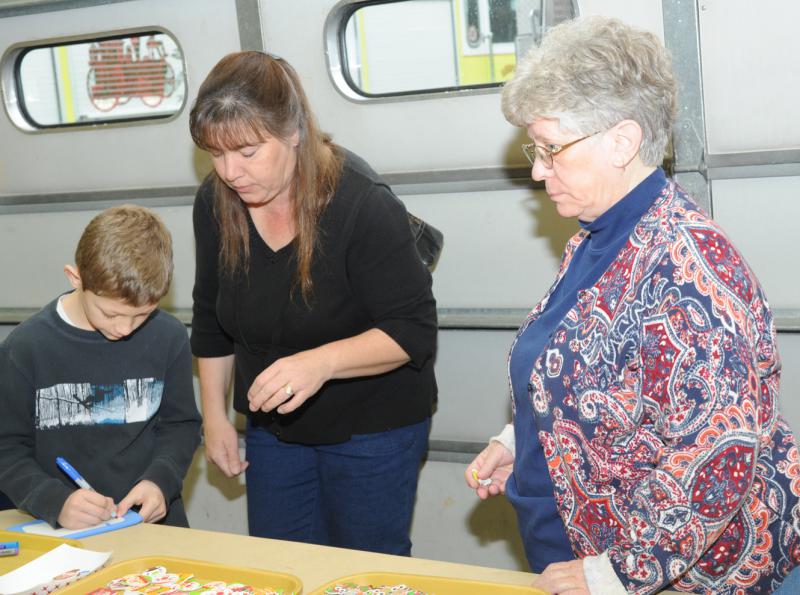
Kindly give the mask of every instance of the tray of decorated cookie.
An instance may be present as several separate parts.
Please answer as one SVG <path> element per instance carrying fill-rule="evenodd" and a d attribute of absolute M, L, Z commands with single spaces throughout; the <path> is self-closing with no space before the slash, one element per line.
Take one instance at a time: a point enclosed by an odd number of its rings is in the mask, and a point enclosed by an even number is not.
<path fill-rule="evenodd" d="M 401 573 L 383 573 L 375 572 L 348 576 L 337 579 L 314 590 L 308 595 L 548 595 L 543 591 L 530 587 L 515 585 Z"/>
<path fill-rule="evenodd" d="M 110 595 L 135 594 L 160 595 L 201 594 L 218 595 L 299 595 L 302 591 L 302 584 L 299 578 L 293 575 L 259 569 L 243 568 L 195 560 L 158 556 L 133 559 L 111 565 L 59 591 L 59 595 Z"/>

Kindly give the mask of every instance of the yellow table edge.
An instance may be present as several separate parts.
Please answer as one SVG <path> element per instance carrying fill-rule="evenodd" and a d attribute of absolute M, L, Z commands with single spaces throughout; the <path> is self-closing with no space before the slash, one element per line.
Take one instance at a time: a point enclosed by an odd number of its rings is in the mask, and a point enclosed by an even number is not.
<path fill-rule="evenodd" d="M 326 590 L 340 584 L 351 583 L 361 586 L 365 585 L 382 586 L 393 586 L 402 584 L 408 587 L 434 595 L 548 595 L 543 591 L 532 587 L 467 579 L 457 579 L 440 576 L 390 572 L 366 572 L 341 577 L 327 583 L 311 591 L 307 595 L 324 595 Z"/>

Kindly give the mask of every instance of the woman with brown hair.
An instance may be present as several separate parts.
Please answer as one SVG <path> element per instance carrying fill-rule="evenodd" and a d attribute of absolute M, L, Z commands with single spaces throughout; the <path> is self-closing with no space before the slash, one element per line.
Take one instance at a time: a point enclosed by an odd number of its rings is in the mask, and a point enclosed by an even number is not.
<path fill-rule="evenodd" d="M 197 263 L 191 343 L 199 365 L 206 454 L 229 478 L 246 470 L 249 530 L 252 535 L 406 555 L 410 554 L 409 530 L 420 464 L 425 454 L 436 389 L 433 368 L 437 323 L 430 275 L 417 255 L 404 206 L 365 161 L 335 144 L 319 130 L 296 72 L 284 61 L 257 51 L 227 55 L 214 67 L 202 85 L 190 117 L 191 133 L 198 147 L 209 152 L 215 167 L 198 190 L 194 212 Z M 240 459 L 237 433 L 226 414 L 225 398 L 232 375 L 234 379 L 234 408 L 247 416 L 246 461 Z"/>

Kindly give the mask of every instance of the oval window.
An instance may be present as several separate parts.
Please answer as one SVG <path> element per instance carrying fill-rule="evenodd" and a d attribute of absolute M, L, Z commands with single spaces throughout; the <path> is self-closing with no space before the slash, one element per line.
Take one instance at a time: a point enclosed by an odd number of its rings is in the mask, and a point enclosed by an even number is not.
<path fill-rule="evenodd" d="M 512 77 L 518 56 L 538 40 L 547 28 L 577 15 L 577 0 L 400 0 L 396 1 L 340 3 L 329 18 L 328 26 L 336 29 L 335 48 L 331 47 L 332 35 L 328 31 L 329 51 L 333 76 L 343 94 L 356 99 L 395 96 L 498 86 Z"/>
<path fill-rule="evenodd" d="M 11 95 L 13 105 L 7 105 L 18 126 L 21 118 L 27 127 L 38 129 L 171 117 L 182 109 L 186 96 L 186 81 L 183 55 L 176 40 L 163 31 L 147 31 L 131 34 L 32 47 L 15 48 L 13 57 L 2 68 L 14 68 L 15 93 Z"/>

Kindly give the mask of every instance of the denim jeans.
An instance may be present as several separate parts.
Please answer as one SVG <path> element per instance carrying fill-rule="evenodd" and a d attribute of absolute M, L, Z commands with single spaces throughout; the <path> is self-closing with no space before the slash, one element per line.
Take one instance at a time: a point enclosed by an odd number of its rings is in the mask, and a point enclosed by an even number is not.
<path fill-rule="evenodd" d="M 428 419 L 420 423 L 379 433 L 354 435 L 345 443 L 313 446 L 282 442 L 267 430 L 248 425 L 246 439 L 246 458 L 249 463 L 246 473 L 249 531 L 250 535 L 400 555 L 410 555 L 411 543 L 409 535 L 420 467 L 427 451 L 430 423 Z"/>
<path fill-rule="evenodd" d="M 772 593 L 775 595 L 797 595 L 800 591 L 800 566 L 797 566 L 787 575 L 779 588 Z"/>

